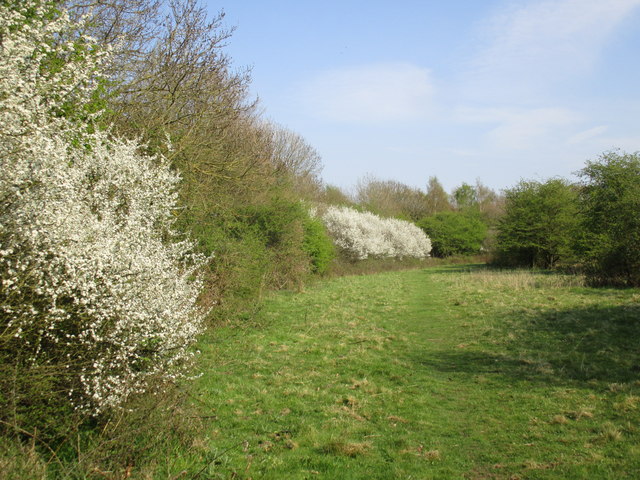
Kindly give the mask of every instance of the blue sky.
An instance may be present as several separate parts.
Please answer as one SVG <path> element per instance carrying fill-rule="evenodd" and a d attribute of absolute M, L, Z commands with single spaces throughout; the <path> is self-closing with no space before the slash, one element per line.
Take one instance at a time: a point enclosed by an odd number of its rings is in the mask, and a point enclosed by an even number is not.
<path fill-rule="evenodd" d="M 225 24 L 237 28 L 226 49 L 235 66 L 252 68 L 252 92 L 259 97 L 266 117 L 302 135 L 322 155 L 325 182 L 347 188 L 366 175 L 395 180 L 424 189 L 429 176 L 437 176 L 448 191 L 463 182 L 474 183 L 477 179 L 497 190 L 514 186 L 521 178 L 543 180 L 557 175 L 568 178 L 588 160 L 616 147 L 629 152 L 640 151 L 640 0 L 409 0 L 381 1 L 207 0 L 212 13 L 225 10 Z"/>

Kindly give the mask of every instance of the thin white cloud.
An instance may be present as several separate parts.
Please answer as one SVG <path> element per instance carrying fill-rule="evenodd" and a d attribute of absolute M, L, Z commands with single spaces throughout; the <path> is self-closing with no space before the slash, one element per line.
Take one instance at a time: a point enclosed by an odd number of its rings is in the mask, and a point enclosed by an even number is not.
<path fill-rule="evenodd" d="M 569 109 L 562 93 L 573 82 L 579 82 L 596 71 L 598 62 L 609 43 L 624 25 L 625 21 L 637 16 L 640 0 L 512 0 L 499 12 L 482 23 L 484 36 L 458 82 L 458 100 L 464 107 L 472 104 L 475 108 L 458 108 L 454 120 L 461 125 L 477 124 L 477 146 L 495 154 L 528 150 L 536 151 L 555 145 L 556 150 L 564 146 L 590 145 L 600 142 L 607 127 L 599 126 L 580 131 L 580 126 L 589 120 L 586 113 L 577 113 L 575 103 Z"/>
<path fill-rule="evenodd" d="M 406 63 L 392 63 L 360 66 L 328 71 L 314 78 L 299 91 L 299 98 L 303 106 L 313 115 L 332 121 L 369 124 L 415 120 L 422 118 L 430 111 L 434 88 L 429 70 Z"/>
<path fill-rule="evenodd" d="M 630 18 L 636 8 L 640 7 L 640 0 L 545 0 L 522 2 L 497 14 L 484 24 L 484 40 L 468 71 L 466 80 L 471 88 L 475 88 L 477 94 L 496 97 L 507 96 L 510 100 L 525 95 L 533 96 L 535 92 L 555 81 L 582 74 L 593 68 L 612 35 L 626 19 Z"/>
<path fill-rule="evenodd" d="M 484 138 L 490 147 L 499 150 L 521 150 L 530 148 L 545 142 L 562 130 L 573 125 L 580 120 L 579 116 L 570 110 L 562 108 L 547 108 L 525 109 L 503 108 L 490 108 L 486 109 L 461 109 L 458 113 L 458 119 L 465 123 L 473 123 L 488 124 L 489 128 L 485 131 Z"/>
<path fill-rule="evenodd" d="M 574 145 L 581 144 L 587 141 L 600 136 L 608 130 L 608 126 L 602 125 L 585 130 L 573 135 L 566 140 L 569 145 Z"/>

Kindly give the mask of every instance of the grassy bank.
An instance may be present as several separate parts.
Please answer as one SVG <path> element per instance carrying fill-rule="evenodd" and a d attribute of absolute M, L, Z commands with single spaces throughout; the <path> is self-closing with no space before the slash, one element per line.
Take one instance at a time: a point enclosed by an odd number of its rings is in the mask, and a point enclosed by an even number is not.
<path fill-rule="evenodd" d="M 640 333 L 640 293 L 636 290 L 597 290 L 580 287 L 580 278 L 541 274 L 491 272 L 480 267 L 456 266 L 329 280 L 304 293 L 274 295 L 250 325 L 225 327 L 201 342 L 204 375 L 200 378 L 196 400 L 203 417 L 203 433 L 195 438 L 188 455 L 165 464 L 167 475 L 185 470 L 185 478 L 621 478 L 636 478 L 640 472 L 640 355 L 636 344 Z"/>

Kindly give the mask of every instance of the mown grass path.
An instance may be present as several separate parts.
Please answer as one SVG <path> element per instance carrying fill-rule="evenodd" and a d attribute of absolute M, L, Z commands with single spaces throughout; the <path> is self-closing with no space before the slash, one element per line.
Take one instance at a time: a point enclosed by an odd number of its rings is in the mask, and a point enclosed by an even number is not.
<path fill-rule="evenodd" d="M 640 478 L 640 292 L 636 290 L 595 290 L 572 285 L 574 278 L 540 274 L 507 274 L 470 266 L 441 268 L 332 279 L 298 294 L 284 293 L 274 295 L 250 325 L 222 327 L 203 340 L 201 360 L 205 370 L 199 382 L 196 400 L 204 419 L 203 434 L 194 440 L 191 457 L 175 461 L 171 470 L 198 463 L 196 478 L 313 479 L 447 479 Z"/>

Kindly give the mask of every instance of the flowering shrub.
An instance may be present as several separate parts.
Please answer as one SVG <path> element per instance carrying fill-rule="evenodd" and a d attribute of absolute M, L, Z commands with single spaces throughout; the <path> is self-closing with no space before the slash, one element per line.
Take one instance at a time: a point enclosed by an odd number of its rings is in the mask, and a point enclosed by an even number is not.
<path fill-rule="evenodd" d="M 118 406 L 133 392 L 142 391 L 151 375 L 174 376 L 190 355 L 189 348 L 199 330 L 203 313 L 195 305 L 201 286 L 195 272 L 206 260 L 191 252 L 192 242 L 178 236 L 173 227 L 178 177 L 163 158 L 145 156 L 136 142 L 114 138 L 109 132 L 88 127 L 89 112 L 81 123 L 75 115 L 65 115 L 71 103 L 76 111 L 87 111 L 103 57 L 88 38 L 70 34 L 70 23 L 64 13 L 56 13 L 34 0 L 0 3 L 0 281 L 0 361 L 23 373 L 40 366 L 58 366 L 64 373 L 57 383 L 74 407 L 94 414 Z"/>
<path fill-rule="evenodd" d="M 348 254 L 358 259 L 365 259 L 369 257 L 391 257 L 402 258 L 406 257 L 423 258 L 428 257 L 431 250 L 431 241 L 420 228 L 410 222 L 389 218 L 385 219 L 369 212 L 359 212 L 351 208 L 342 206 L 330 206 L 320 215 L 336 245 Z"/>

